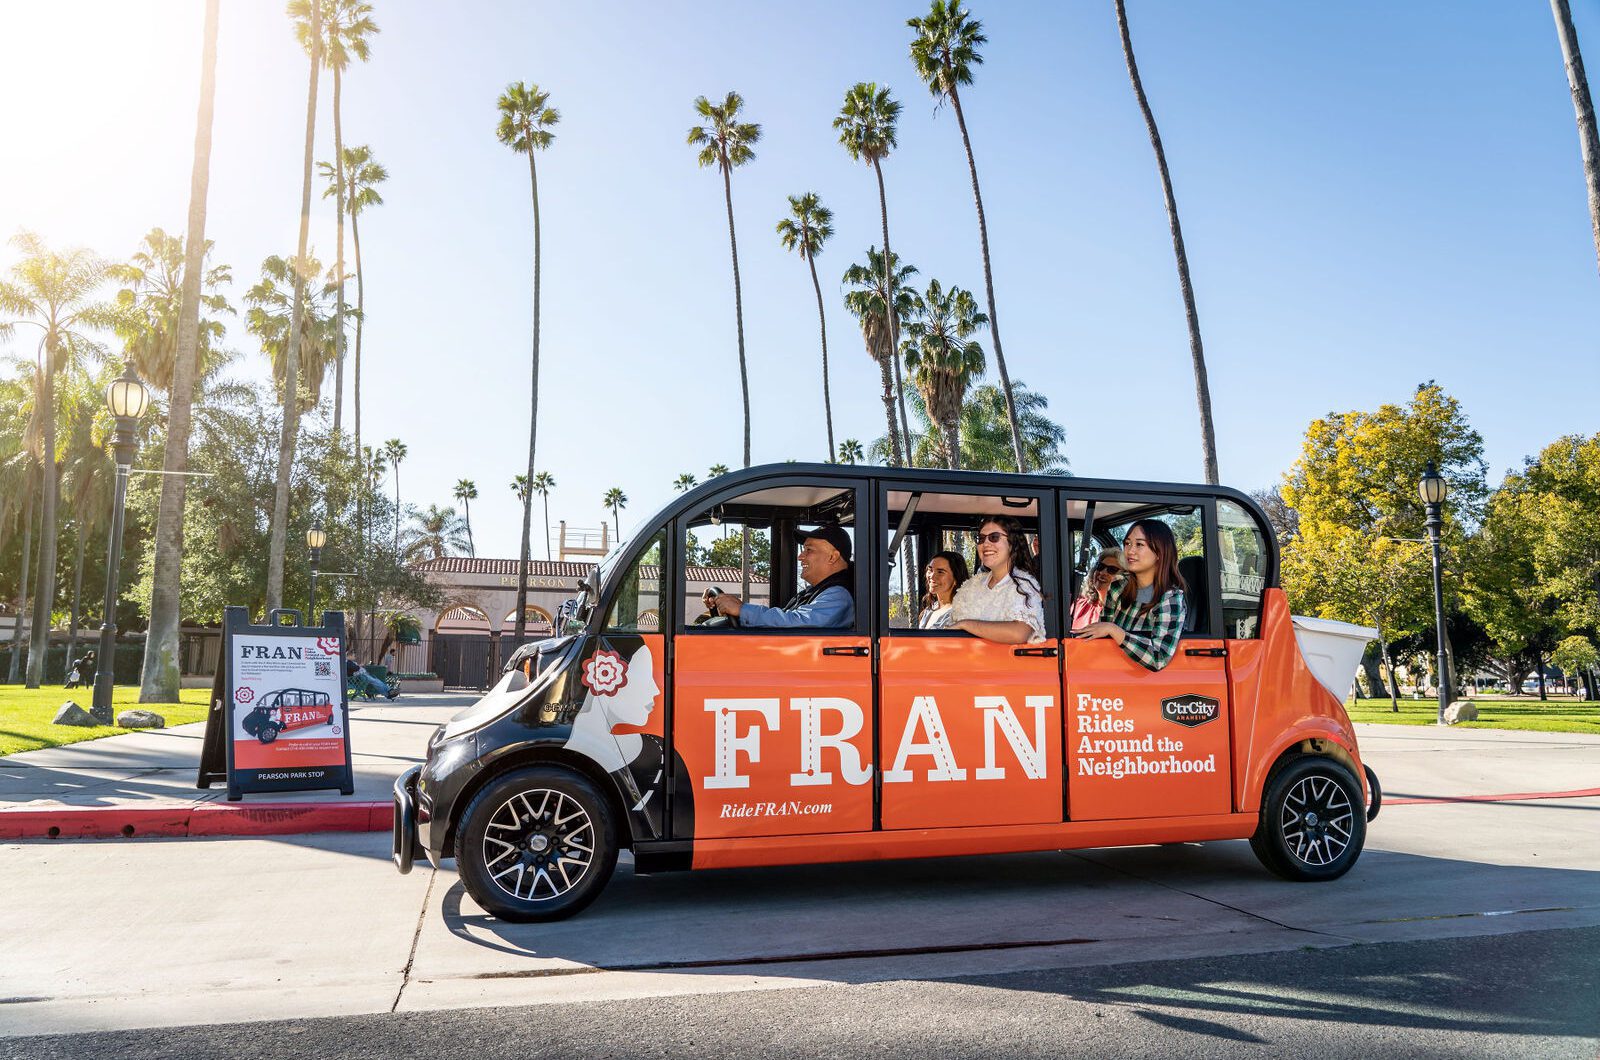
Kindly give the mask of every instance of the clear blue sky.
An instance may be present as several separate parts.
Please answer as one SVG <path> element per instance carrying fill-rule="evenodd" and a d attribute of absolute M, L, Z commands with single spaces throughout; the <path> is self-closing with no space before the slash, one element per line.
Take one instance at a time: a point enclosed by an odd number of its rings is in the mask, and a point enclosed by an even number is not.
<path fill-rule="evenodd" d="M 351 69 L 345 89 L 347 142 L 369 143 L 391 172 L 383 206 L 362 219 L 368 285 L 366 436 L 409 443 L 401 487 L 410 503 L 447 503 L 456 478 L 477 480 L 474 527 L 481 555 L 515 555 L 519 515 L 507 483 L 525 464 L 532 243 L 526 162 L 495 141 L 495 97 L 512 80 L 538 81 L 563 113 L 555 145 L 539 157 L 544 228 L 542 466 L 557 476 L 551 518 L 598 526 L 606 487 L 627 491 L 624 530 L 667 498 L 675 475 L 741 458 L 731 279 L 720 180 L 683 144 L 695 96 L 738 90 L 765 132 L 754 162 L 734 174 L 758 462 L 823 456 L 816 310 L 805 268 L 773 235 L 788 194 L 814 189 L 835 212 L 837 235 L 819 259 L 827 305 L 837 434 L 868 440 L 883 429 L 876 372 L 837 296 L 837 276 L 880 237 L 871 171 L 848 160 L 829 124 L 847 87 L 860 79 L 888 83 L 903 103 L 899 150 L 885 164 L 893 246 L 926 277 L 981 291 L 976 221 L 953 114 L 936 111 L 908 61 L 905 22 L 919 4 L 539 5 L 378 0 L 372 62 Z M 1307 421 L 1326 412 L 1405 400 L 1416 383 L 1435 378 L 1460 399 L 1485 440 L 1493 477 L 1558 434 L 1598 429 L 1600 293 L 1571 106 L 1550 11 L 1543 3 L 1203 4 L 1130 0 L 1135 46 L 1172 166 L 1206 341 L 1224 482 L 1247 488 L 1273 483 L 1295 457 Z M 1000 315 L 1012 374 L 1048 396 L 1077 474 L 1183 481 L 1201 476 L 1193 382 L 1167 227 L 1148 142 L 1126 78 L 1110 2 L 1032 5 L 975 1 L 991 42 L 965 104 L 987 201 Z M 24 228 L 121 258 L 153 224 L 179 231 L 186 212 L 202 6 L 200 2 L 0 4 L 0 33 L 13 45 L 0 72 L 8 149 L 0 174 L 0 232 Z M 224 2 L 208 230 L 241 295 L 266 255 L 294 250 L 306 69 L 278 2 Z M 323 261 L 333 260 L 332 205 L 317 200 L 312 242 Z M 1592 69 L 1600 69 L 1600 12 L 1575 10 Z M 252 338 L 236 327 L 229 338 L 253 374 L 265 371 Z M 316 154 L 332 158 L 327 78 Z"/>

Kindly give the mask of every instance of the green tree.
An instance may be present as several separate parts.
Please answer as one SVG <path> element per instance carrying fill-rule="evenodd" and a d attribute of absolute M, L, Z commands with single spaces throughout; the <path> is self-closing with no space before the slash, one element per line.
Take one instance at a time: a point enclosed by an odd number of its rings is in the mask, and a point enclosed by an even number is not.
<path fill-rule="evenodd" d="M 1575 111 L 1587 192 L 1588 204 L 1597 257 L 1600 257 L 1600 135 L 1597 131 L 1596 116 L 1568 0 L 1550 0 L 1556 25 L 1566 73 Z"/>
<path fill-rule="evenodd" d="M 1541 589 L 1534 551 L 1542 520 L 1540 498 L 1526 488 L 1522 476 L 1512 475 L 1490 499 L 1482 526 L 1466 544 L 1462 589 L 1466 613 L 1483 627 L 1494 649 L 1494 657 L 1513 695 L 1519 694 L 1523 677 L 1540 664 L 1559 636 L 1554 603 Z"/>
<path fill-rule="evenodd" d="M 530 500 L 532 495 L 530 478 L 526 475 L 520 474 L 515 476 L 510 484 L 510 488 L 521 503 L 526 503 Z"/>
<path fill-rule="evenodd" d="M 863 449 L 858 439 L 848 438 L 839 443 L 837 456 L 838 462 L 851 465 L 857 465 L 864 457 Z"/>
<path fill-rule="evenodd" d="M 348 209 L 345 196 L 347 188 L 344 173 L 346 157 L 342 131 L 342 81 L 345 70 L 353 58 L 365 63 L 370 57 L 370 37 L 381 31 L 371 16 L 372 6 L 365 0 L 323 0 L 327 5 L 321 22 L 325 35 L 323 50 L 326 65 L 333 75 L 333 120 L 335 149 L 334 178 L 337 224 L 335 276 L 337 289 L 336 313 L 335 390 L 332 427 L 336 435 L 340 432 L 342 423 L 346 329 L 344 321 L 345 296 L 344 229 Z"/>
<path fill-rule="evenodd" d="M 548 498 L 551 491 L 557 484 L 553 475 L 547 471 L 539 471 L 534 476 L 531 483 L 532 491 L 540 496 L 542 500 L 544 519 L 547 556 L 547 561 L 551 560 L 550 528 L 548 512 Z"/>
<path fill-rule="evenodd" d="M 829 383 L 825 311 L 814 259 L 833 233 L 831 210 L 821 204 L 818 196 L 812 191 L 799 196 L 789 196 L 790 216 L 777 221 L 776 230 L 785 249 L 798 252 L 809 268 L 818 309 L 822 356 L 822 375 L 827 441 L 827 459 L 831 461 L 835 452 Z"/>
<path fill-rule="evenodd" d="M 956 117 L 968 164 L 977 212 L 990 333 L 1007 414 L 1015 461 L 1024 473 L 1029 470 L 999 329 L 985 212 L 973 152 L 960 97 L 960 87 L 972 84 L 972 69 L 984 61 L 977 48 L 986 42 L 981 23 L 962 8 L 961 0 L 932 0 L 928 15 L 908 20 L 907 24 L 914 32 L 910 54 L 919 74 L 938 103 L 949 102 Z"/>
<path fill-rule="evenodd" d="M 377 186 L 388 179 L 387 169 L 373 159 L 370 146 L 362 145 L 343 149 L 341 153 L 344 182 L 343 194 L 344 210 L 350 222 L 357 293 L 355 320 L 355 338 L 353 362 L 353 392 L 352 396 L 354 451 L 364 457 L 367 452 L 362 443 L 362 343 L 364 319 L 364 276 L 358 218 L 367 209 L 384 203 Z M 318 163 L 319 171 L 332 183 L 324 190 L 323 197 L 339 197 L 340 193 L 337 168 L 327 163 Z M 355 514 L 358 537 L 363 543 L 367 540 L 363 520 L 364 508 L 358 505 Z M 342 291 L 338 302 L 345 303 Z"/>
<path fill-rule="evenodd" d="M 1531 545 L 1539 592 L 1550 600 L 1561 623 L 1571 632 L 1600 630 L 1600 521 L 1595 518 L 1600 509 L 1600 433 L 1587 437 L 1574 435 L 1558 438 L 1527 463 L 1518 477 L 1518 489 L 1526 493 L 1539 515 Z"/>
<path fill-rule="evenodd" d="M 960 428 L 962 463 L 966 470 L 1008 472 L 1016 471 L 1003 394 L 998 386 L 989 383 L 970 388 L 962 407 Z M 1068 460 L 1061 450 L 1066 430 L 1048 416 L 1048 399 L 1027 389 L 1024 380 L 1013 379 L 1013 395 L 1021 424 L 1028 465 L 1037 474 L 1067 475 Z M 935 466 L 943 460 L 944 442 L 916 389 L 908 395 L 908 406 L 913 426 L 912 444 L 919 466 Z M 887 462 L 889 458 L 888 438 L 877 438 L 869 449 L 876 459 Z"/>
<path fill-rule="evenodd" d="M 0 338 L 10 337 L 19 325 L 37 329 L 41 333 L 35 360 L 34 414 L 39 425 L 38 451 L 42 477 L 39 552 L 25 680 L 28 688 L 38 688 L 42 680 L 56 586 L 58 530 L 58 448 L 56 432 L 55 381 L 67 364 L 105 355 L 103 346 L 89 336 L 89 330 L 109 326 L 113 321 L 109 308 L 93 299 L 107 278 L 108 266 L 86 250 L 53 251 L 34 234 L 23 232 L 11 239 L 22 258 L 12 266 L 12 279 L 0 282 L 0 313 L 11 319 L 0 319 Z"/>
<path fill-rule="evenodd" d="M 724 464 L 718 463 L 711 466 L 708 470 L 708 478 L 714 478 L 728 474 L 730 469 Z"/>
<path fill-rule="evenodd" d="M 529 439 L 526 477 L 531 481 L 535 474 L 537 427 L 538 420 L 541 281 L 541 235 L 536 154 L 550 146 L 554 138 L 553 127 L 560 122 L 560 113 L 549 105 L 549 93 L 541 90 L 537 84 L 516 82 L 509 85 L 496 102 L 501 116 L 497 128 L 497 139 L 517 153 L 524 153 L 528 157 L 534 226 L 533 325 Z M 527 608 L 527 565 L 530 559 L 531 535 L 531 493 L 524 496 L 515 627 L 514 632 L 519 643 L 525 637 Z"/>
<path fill-rule="evenodd" d="M 399 465 L 408 456 L 408 449 L 405 443 L 397 438 L 392 438 L 383 443 L 382 454 L 394 472 L 394 552 L 400 554 L 400 529 L 405 517 L 401 502 Z"/>
<path fill-rule="evenodd" d="M 880 264 L 885 304 L 898 305 L 898 276 L 895 266 L 896 258 L 891 249 L 882 162 L 897 145 L 896 127 L 901 104 L 893 100 L 887 87 L 865 82 L 857 84 L 847 91 L 839 114 L 832 124 L 839 133 L 839 139 L 852 159 L 871 166 L 877 182 L 884 253 Z M 898 314 L 888 314 L 889 356 L 893 369 L 894 384 L 899 401 L 900 432 L 909 435 L 909 427 L 904 404 L 902 375 L 898 354 L 900 346 L 900 320 Z"/>
<path fill-rule="evenodd" d="M 606 491 L 603 500 L 603 505 L 611 511 L 613 519 L 613 529 L 614 535 L 619 543 L 621 542 L 619 515 L 620 510 L 627 505 L 628 499 L 621 487 L 612 487 Z"/>
<path fill-rule="evenodd" d="M 888 262 L 872 247 L 868 247 L 866 263 L 852 265 L 845 271 L 842 281 L 848 288 L 844 296 L 846 308 L 857 319 L 868 354 L 878 365 L 890 445 L 887 458 L 892 467 L 908 465 L 909 443 L 902 447 L 902 436 L 909 437 L 904 418 L 896 416 L 896 397 L 902 390 L 893 346 L 901 323 L 913 306 L 913 294 L 905 284 L 917 271 L 914 266 L 902 264 L 898 257 L 892 258 L 893 276 L 889 275 Z M 891 315 L 884 308 L 890 304 L 888 292 L 894 290 L 895 312 Z"/>
<path fill-rule="evenodd" d="M 1189 336 L 1202 440 L 1202 451 L 1206 481 L 1214 486 L 1220 482 L 1218 468 L 1211 399 L 1197 312 L 1185 246 L 1166 158 L 1159 131 L 1142 84 L 1134 54 L 1123 0 L 1114 0 L 1115 12 L 1128 74 L 1155 154 L 1173 245 Z"/>
<path fill-rule="evenodd" d="M 413 513 L 410 526 L 407 530 L 401 555 L 408 564 L 443 558 L 469 549 L 465 522 L 452 507 L 429 506 L 425 511 Z"/>
<path fill-rule="evenodd" d="M 263 260 L 260 280 L 248 289 L 243 299 L 246 304 L 245 330 L 256 336 L 269 359 L 281 401 L 287 402 L 291 387 L 296 396 L 293 412 L 295 419 L 319 405 L 323 386 L 335 355 L 329 301 L 330 288 L 321 286 L 307 291 L 305 283 L 316 278 L 322 266 L 314 256 L 291 260 L 275 255 Z M 290 342 L 298 340 L 298 346 L 291 358 Z M 298 307 L 298 325 L 290 314 Z"/>
<path fill-rule="evenodd" d="M 283 606 L 284 562 L 288 537 L 290 479 L 298 433 L 300 410 L 298 399 L 303 319 L 302 312 L 307 275 L 299 268 L 293 270 L 293 294 L 283 358 L 284 366 L 281 392 L 284 410 L 278 456 L 268 555 L 267 603 L 270 610 Z M 322 18 L 325 0 L 290 0 L 287 11 L 294 23 L 296 36 L 310 57 L 302 173 L 302 188 L 297 247 L 294 262 L 303 266 L 308 260 L 307 254 L 319 71 L 323 61 Z"/>
<path fill-rule="evenodd" d="M 1596 667 L 1600 667 L 1600 651 L 1590 639 L 1576 634 L 1563 639 L 1551 653 L 1551 662 L 1569 675 L 1577 675 L 1583 682 L 1589 698 L 1596 699 L 1595 676 Z"/>
<path fill-rule="evenodd" d="M 697 486 L 698 482 L 694 475 L 687 473 L 682 473 L 673 481 L 673 488 L 679 492 L 687 492 Z"/>
<path fill-rule="evenodd" d="M 464 513 L 464 523 L 469 555 L 475 557 L 475 546 L 473 542 L 470 520 L 470 501 L 478 497 L 478 490 L 474 482 L 468 479 L 460 479 L 456 484 L 452 492 L 453 497 L 463 505 Z"/>
<path fill-rule="evenodd" d="M 755 156 L 753 146 L 762 137 L 760 124 L 739 121 L 743 99 L 737 92 L 729 92 L 721 104 L 713 104 L 705 96 L 697 97 L 694 104 L 697 113 L 704 123 L 689 128 L 686 143 L 699 148 L 696 159 L 702 168 L 716 166 L 723 178 L 735 293 L 736 328 L 743 410 L 743 467 L 749 467 L 751 462 L 751 420 L 748 375 L 742 319 L 742 295 L 731 193 L 731 170 L 750 162 Z"/>
<path fill-rule="evenodd" d="M 983 348 L 972 336 L 988 322 L 969 292 L 953 286 L 947 291 L 933 278 L 924 296 L 914 293 L 907 325 L 903 352 L 911 379 L 934 422 L 942 429 L 946 466 L 953 470 L 961 468 L 960 433 L 961 414 L 968 387 L 986 371 Z"/>

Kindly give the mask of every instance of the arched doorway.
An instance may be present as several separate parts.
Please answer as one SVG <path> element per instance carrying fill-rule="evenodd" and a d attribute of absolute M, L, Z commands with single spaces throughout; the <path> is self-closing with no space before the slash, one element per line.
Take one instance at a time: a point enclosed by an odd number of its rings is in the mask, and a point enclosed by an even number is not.
<path fill-rule="evenodd" d="M 479 606 L 463 603 L 457 603 L 446 607 L 440 614 L 431 637 L 430 670 L 442 679 L 445 687 L 479 690 L 489 688 L 494 641 L 488 616 Z"/>
<path fill-rule="evenodd" d="M 516 611 L 514 607 L 502 618 L 500 643 L 502 659 L 509 659 L 522 644 L 549 638 L 554 634 L 554 620 L 550 612 L 534 604 L 528 604 L 525 609 L 525 631 L 521 641 L 515 637 Z"/>

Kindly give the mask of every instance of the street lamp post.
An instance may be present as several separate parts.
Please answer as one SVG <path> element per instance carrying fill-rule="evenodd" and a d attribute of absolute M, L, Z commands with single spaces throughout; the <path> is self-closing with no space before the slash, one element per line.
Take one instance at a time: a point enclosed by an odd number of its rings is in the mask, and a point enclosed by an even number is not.
<path fill-rule="evenodd" d="M 106 401 L 115 423 L 111 444 L 116 469 L 111 529 L 108 546 L 107 577 L 100 642 L 91 713 L 101 724 L 111 724 L 114 719 L 112 702 L 113 694 L 116 628 L 115 615 L 122 544 L 126 490 L 131 466 L 137 447 L 136 424 L 148 404 L 149 392 L 128 363 L 121 375 L 108 387 Z"/>
<path fill-rule="evenodd" d="M 310 586 L 306 625 L 315 625 L 316 588 L 321 552 L 326 543 L 327 535 L 319 523 L 314 523 L 306 532 L 305 540 L 309 550 Z"/>
<path fill-rule="evenodd" d="M 1433 585 L 1437 640 L 1438 707 L 1436 724 L 1445 725 L 1445 713 L 1449 703 L 1451 684 L 1445 645 L 1446 634 L 1442 588 L 1441 533 L 1442 525 L 1441 506 L 1446 494 L 1447 482 L 1437 471 L 1434 462 L 1430 460 L 1419 482 L 1419 492 L 1426 506 L 1426 527 L 1431 548 Z"/>

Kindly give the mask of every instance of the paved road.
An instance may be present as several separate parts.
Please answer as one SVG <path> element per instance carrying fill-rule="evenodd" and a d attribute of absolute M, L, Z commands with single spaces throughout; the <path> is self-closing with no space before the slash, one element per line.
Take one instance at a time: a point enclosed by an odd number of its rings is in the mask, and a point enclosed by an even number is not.
<path fill-rule="evenodd" d="M 1372 826 L 1367 852 L 1348 876 L 1328 885 L 1288 885 L 1264 873 L 1242 842 L 636 877 L 624 866 L 600 900 L 579 918 L 551 925 L 507 925 L 486 916 L 466 897 L 452 867 L 401 877 L 390 868 L 384 834 L 238 839 L 26 843 L 0 846 L 0 884 L 10 928 L 0 932 L 0 1037 L 335 1016 L 326 1050 L 338 1056 L 339 1027 L 361 1040 L 371 1026 L 434 1027 L 439 1013 L 530 1005 L 602 1026 L 612 1012 L 662 1012 L 675 1032 L 716 1044 L 735 1012 L 790 1013 L 772 1026 L 802 1043 L 803 1018 L 820 1022 L 817 1040 L 883 1021 L 941 1026 L 940 1010 L 989 1016 L 1024 1044 L 1030 1019 L 1057 1033 L 1080 1002 L 1147 1034 L 1165 1050 L 1179 1040 L 1218 1044 L 1210 1024 L 1234 1022 L 1267 1041 L 1304 1044 L 1319 1023 L 1337 1023 L 1352 1046 L 1374 1047 L 1357 1013 L 1388 1033 L 1438 1032 L 1441 1052 L 1472 1034 L 1512 1035 L 1519 1051 L 1545 1055 L 1544 1044 L 1587 1032 L 1572 997 L 1595 1004 L 1594 976 L 1567 960 L 1600 929 L 1600 797 L 1391 806 Z M 1363 728 L 1363 749 L 1392 792 L 1421 797 L 1586 789 L 1600 781 L 1600 738 L 1536 734 Z M 1119 974 L 1147 961 L 1200 981 L 1246 982 L 1254 967 L 1273 969 L 1252 991 L 1299 1007 L 1217 1013 L 1183 994 L 1149 1009 L 1101 1004 Z M 461 1015 L 455 1031 L 472 1048 L 525 1039 L 540 1017 Z M 1475 1031 L 1469 1019 L 1484 983 L 1516 1002 Z M 1368 952 L 1396 955 L 1358 974 L 1380 977 L 1368 985 L 1344 981 Z M 1303 1003 L 1290 987 L 1321 974 L 1329 990 Z M 248 1042 L 251 1029 L 214 1029 L 214 1042 Z M 0 1056 L 46 1039 L 0 1039 Z"/>
<path fill-rule="evenodd" d="M 18 1057 L 125 1060 L 178 1057 L 341 1058 L 396 1057 L 524 1060 L 528 1057 L 836 1057 L 845 1058 L 1058 1056 L 1203 1058 L 1224 1054 L 1315 1057 L 1594 1058 L 1600 1042 L 1600 929 L 1591 928 L 1198 959 L 780 991 L 372 1016 L 16 1039 L 0 1044 L 0 1053 Z"/>

